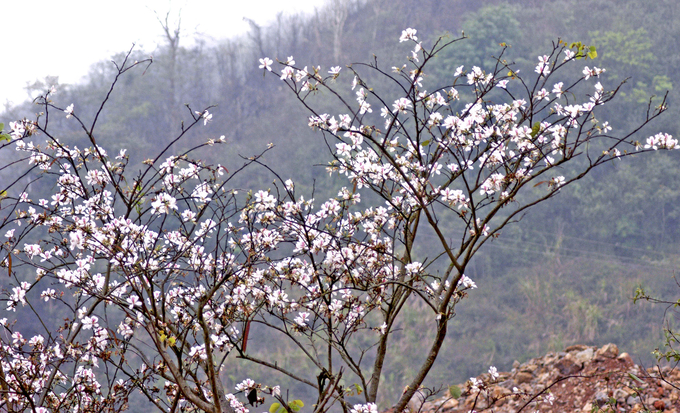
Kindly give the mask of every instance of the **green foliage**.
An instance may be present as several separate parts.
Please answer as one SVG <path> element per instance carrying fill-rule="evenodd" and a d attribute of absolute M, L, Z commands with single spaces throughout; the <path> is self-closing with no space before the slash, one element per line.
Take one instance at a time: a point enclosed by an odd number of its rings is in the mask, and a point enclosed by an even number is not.
<path fill-rule="evenodd" d="M 680 352 L 675 349 L 677 345 L 680 341 L 673 331 L 667 328 L 664 332 L 665 340 L 665 349 L 661 350 L 658 348 L 653 351 L 652 354 L 658 361 L 664 360 L 668 362 L 672 362 L 676 363 L 680 362 Z"/>
<path fill-rule="evenodd" d="M 439 55 L 436 70 L 437 76 L 444 79 L 450 76 L 457 66 L 464 65 L 468 66 L 475 65 L 484 68 L 494 68 L 496 61 L 493 56 L 498 57 L 503 48 L 502 44 L 515 49 L 513 55 L 519 55 L 516 49 L 522 38 L 522 29 L 517 17 L 520 13 L 519 7 L 504 2 L 497 5 L 484 6 L 477 11 L 466 16 L 465 21 L 462 26 L 463 32 L 467 39 L 450 48 L 446 49 Z"/>
<path fill-rule="evenodd" d="M 541 126 L 539 122 L 535 122 L 533 126 L 532 127 L 530 136 L 533 138 L 540 132 Z"/>
<path fill-rule="evenodd" d="M 609 397 L 603 405 L 601 406 L 596 403 L 592 403 L 591 413 L 613 413 L 617 411 L 616 406 L 617 402 L 615 398 Z"/>
<path fill-rule="evenodd" d="M 657 304 L 664 304 L 667 309 L 664 313 L 666 324 L 664 328 L 664 350 L 657 348 L 651 353 L 657 360 L 676 363 L 680 362 L 680 351 L 677 350 L 678 344 L 680 344 L 680 337 L 677 336 L 673 324 L 673 316 L 674 312 L 667 311 L 671 309 L 676 310 L 680 305 L 680 299 L 676 300 L 666 300 L 654 297 L 647 293 L 645 288 L 641 285 L 636 288 L 633 298 L 633 302 L 636 303 L 643 301 L 651 302 Z"/>
<path fill-rule="evenodd" d="M 623 70 L 633 68 L 648 69 L 651 63 L 655 58 L 650 40 L 646 29 L 642 27 L 635 30 L 629 30 L 624 32 L 616 31 L 594 31 L 590 33 L 593 42 L 599 45 L 606 57 L 606 62 L 612 62 L 611 67 L 616 68 L 611 70 Z"/>
<path fill-rule="evenodd" d="M 674 88 L 670 79 L 667 75 L 655 75 L 652 82 L 655 92 L 663 93 L 667 91 L 670 91 Z"/>
<path fill-rule="evenodd" d="M 288 406 L 292 412 L 296 412 L 300 411 L 304 407 L 304 403 L 300 400 L 292 400 L 294 401 L 288 402 Z M 283 413 L 287 412 L 286 408 L 280 403 L 276 402 L 269 407 L 269 413 Z"/>
<path fill-rule="evenodd" d="M 654 93 L 662 94 L 672 89 L 672 81 L 668 75 L 659 73 L 657 69 L 659 54 L 655 51 L 647 29 L 643 27 L 617 31 L 594 31 L 590 33 L 593 42 L 599 45 L 603 53 L 603 64 L 607 69 L 612 80 L 622 80 L 628 77 L 633 77 L 633 86 L 631 91 L 624 90 L 622 95 L 631 103 L 640 104 L 645 104 L 649 102 L 649 94 Z"/>
<path fill-rule="evenodd" d="M 363 390 L 360 384 L 356 383 L 354 383 L 346 390 L 346 394 L 351 396 L 355 395 L 360 396 L 363 392 Z"/>
<path fill-rule="evenodd" d="M 575 59 L 582 59 L 584 58 L 595 59 L 597 56 L 596 46 L 587 46 L 583 44 L 580 40 L 579 42 L 570 43 L 569 48 L 573 50 L 575 54 Z"/>
<path fill-rule="evenodd" d="M 11 136 L 5 133 L 4 132 L 4 123 L 0 123 L 0 142 L 4 141 L 5 140 L 9 142 L 11 141 Z"/>
<path fill-rule="evenodd" d="M 462 391 L 460 387 L 457 385 L 452 385 L 450 386 L 449 387 L 449 393 L 451 398 L 457 399 L 462 395 Z"/>
<path fill-rule="evenodd" d="M 642 384 L 644 384 L 646 383 L 634 374 L 629 372 L 628 375 L 630 378 Z"/>

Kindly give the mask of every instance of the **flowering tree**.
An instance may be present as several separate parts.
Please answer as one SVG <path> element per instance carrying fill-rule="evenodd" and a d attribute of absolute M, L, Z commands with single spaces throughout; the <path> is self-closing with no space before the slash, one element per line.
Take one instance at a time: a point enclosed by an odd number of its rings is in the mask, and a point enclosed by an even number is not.
<path fill-rule="evenodd" d="M 463 273 L 477 251 L 529 208 L 548 199 L 601 164 L 639 152 L 676 148 L 677 141 L 665 134 L 653 135 L 645 144 L 634 141 L 634 131 L 612 136 L 610 126 L 594 117 L 617 94 L 594 80 L 605 70 L 586 66 L 570 84 L 551 80 L 564 67 L 595 56 L 594 51 L 580 44 L 556 43 L 549 54 L 539 57 L 531 82 L 500 58 L 492 70 L 459 67 L 443 88 L 425 89 L 427 70 L 437 52 L 455 42 L 441 39 L 426 50 L 412 29 L 405 30 L 399 40 L 414 45 L 406 64 L 386 72 L 377 64 L 348 66 L 356 104 L 340 91 L 341 69 L 298 68 L 292 57 L 280 62 L 280 77 L 310 111 L 309 126 L 322 131 L 333 156 L 327 170 L 348 179 L 332 198 L 318 202 L 296 192 L 295 182 L 279 177 L 269 190 L 238 191 L 231 182 L 242 169 L 207 164 L 193 157 L 199 149 L 225 142 L 217 137 L 178 156 L 167 156 L 170 147 L 196 126 L 211 120 L 210 108 L 193 113 L 179 135 L 137 174 L 126 172 L 129 160 L 124 150 L 112 158 L 96 137 L 95 128 L 103 103 L 91 124 L 85 125 L 74 106 L 57 107 L 51 90 L 40 99 L 43 111 L 35 120 L 13 121 L 9 138 L 2 140 L 2 149 L 16 149 L 30 167 L 2 187 L 2 262 L 12 282 L 3 292 L 7 312 L 0 331 L 0 388 L 7 411 L 123 411 L 135 389 L 162 411 L 246 412 L 246 402 L 256 407 L 270 397 L 276 400 L 270 410 L 298 411 L 304 403 L 283 398 L 277 383 L 257 383 L 246 377 L 232 392 L 222 382 L 234 357 L 273 369 L 317 390 L 313 411 L 327 411 L 335 404 L 346 412 L 374 411 L 391 334 L 409 300 L 420 300 L 429 308 L 436 327 L 424 361 L 397 402 L 396 411 L 403 410 L 424 381 L 439 352 L 457 303 L 477 285 Z M 266 328 L 291 341 L 316 368 L 305 375 L 249 350 L 248 339 L 251 328 Z M 90 145 L 83 150 L 62 141 L 47 127 L 56 110 L 79 124 Z M 336 117 L 314 109 L 314 94 L 334 97 L 343 109 Z M 47 181 L 55 193 L 37 200 L 26 188 L 35 181 Z M 640 128 L 665 111 L 665 98 L 657 108 L 650 104 Z M 121 64 L 109 94 L 122 74 L 143 62 Z M 269 74 L 274 61 L 263 57 L 260 68 Z M 35 321 L 29 326 L 15 322 L 19 313 Z M 377 76 L 386 92 L 373 88 L 369 78 Z M 19 160 L 4 164 L 1 171 L 16 170 Z M 43 145 L 31 141 L 40 134 L 46 138 Z M 245 164 L 263 164 L 257 155 Z M 344 385 L 346 379 L 358 383 L 351 388 Z"/>

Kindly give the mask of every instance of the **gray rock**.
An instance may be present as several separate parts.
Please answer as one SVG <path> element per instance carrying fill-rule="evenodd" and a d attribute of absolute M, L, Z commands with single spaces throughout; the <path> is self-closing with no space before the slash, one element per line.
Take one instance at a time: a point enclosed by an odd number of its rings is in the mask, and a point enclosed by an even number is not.
<path fill-rule="evenodd" d="M 574 360 L 578 363 L 582 363 L 580 364 L 586 363 L 591 361 L 594 356 L 594 352 L 592 348 L 588 348 L 586 349 L 578 352 L 574 354 Z"/>
<path fill-rule="evenodd" d="M 617 403 L 624 404 L 626 400 L 628 396 L 629 396 L 627 392 L 621 389 L 617 389 L 613 391 L 613 396 L 617 401 Z"/>
<path fill-rule="evenodd" d="M 608 395 L 604 392 L 603 391 L 599 391 L 594 394 L 595 403 L 600 407 L 604 406 L 608 401 L 609 399 Z"/>

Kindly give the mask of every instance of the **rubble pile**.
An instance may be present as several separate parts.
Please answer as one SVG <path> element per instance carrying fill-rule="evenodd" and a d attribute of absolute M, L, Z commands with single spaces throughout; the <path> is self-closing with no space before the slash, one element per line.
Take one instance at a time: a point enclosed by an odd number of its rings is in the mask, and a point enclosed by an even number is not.
<path fill-rule="evenodd" d="M 542 357 L 533 359 L 521 364 L 516 361 L 511 372 L 485 373 L 458 386 L 451 386 L 444 397 L 423 403 L 424 395 L 422 391 L 416 394 L 409 404 L 411 412 L 419 411 L 425 413 L 467 413 L 474 411 L 478 413 L 541 412 L 653 412 L 680 413 L 680 370 L 667 367 L 645 369 L 635 364 L 627 353 L 620 353 L 616 345 L 608 344 L 600 348 L 581 345 L 570 346 L 563 352 L 551 352 Z"/>

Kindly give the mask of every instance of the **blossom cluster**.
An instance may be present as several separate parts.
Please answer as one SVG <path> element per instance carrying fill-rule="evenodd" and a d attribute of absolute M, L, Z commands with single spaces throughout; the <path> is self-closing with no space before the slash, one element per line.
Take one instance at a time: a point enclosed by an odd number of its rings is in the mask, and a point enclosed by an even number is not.
<path fill-rule="evenodd" d="M 405 64 L 384 75 L 399 84 L 403 93 L 381 95 L 358 69 L 331 67 L 324 78 L 320 66 L 297 67 L 293 55 L 282 61 L 279 78 L 305 103 L 309 95 L 334 88 L 346 78 L 353 99 L 343 100 L 345 109 L 336 115 L 314 111 L 307 123 L 333 143 L 327 170 L 347 181 L 331 198 L 318 200 L 298 192 L 293 181 L 276 182 L 272 188 L 241 191 L 231 187 L 228 169 L 192 158 L 194 152 L 144 161 L 144 169 L 135 176 L 126 171 L 129 159 L 124 149 L 112 156 L 89 135 L 91 146 L 82 149 L 53 138 L 42 121 L 12 121 L 10 146 L 41 179 L 50 179 L 51 194 L 38 196 L 9 186 L 0 196 L 8 213 L 1 226 L 5 237 L 0 260 L 14 281 L 4 292 L 8 315 L 35 308 L 59 312 L 58 320 L 40 319 L 46 333 L 23 338 L 21 325 L 5 320 L 0 328 L 0 360 L 8 399 L 18 409 L 82 410 L 121 409 L 130 394 L 137 389 L 158 407 L 189 406 L 209 412 L 217 404 L 241 413 L 247 411 L 240 394 L 280 394 L 280 388 L 246 379 L 236 386 L 236 393 L 224 394 L 223 371 L 234 355 L 295 375 L 275 362 L 257 359 L 247 348 L 251 323 L 283 333 L 323 371 L 317 376 L 320 401 L 343 400 L 345 393 L 338 384 L 343 373 L 328 362 L 338 356 L 367 390 L 369 380 L 361 362 L 368 350 L 353 350 L 369 341 L 384 345 L 409 295 L 425 302 L 440 333 L 455 314 L 455 305 L 478 286 L 463 272 L 478 249 L 525 209 L 552 196 L 582 175 L 563 176 L 558 168 L 584 151 L 594 150 L 586 170 L 627 154 L 627 149 L 650 150 L 678 148 L 677 140 L 666 134 L 653 135 L 643 144 L 609 136 L 610 126 L 594 116 L 615 95 L 598 81 L 583 100 L 566 99 L 573 90 L 563 82 L 547 83 L 563 65 L 575 63 L 575 53 L 560 43 L 552 53 L 539 57 L 537 86 L 525 95 L 510 92 L 518 86 L 517 74 L 459 66 L 446 87 L 427 90 L 428 65 L 434 53 L 419 43 L 416 30 L 408 28 L 398 40 L 413 45 Z M 352 413 L 376 412 L 375 393 L 366 392 L 366 403 L 353 406 Z M 194 125 L 212 121 L 208 109 L 191 113 Z M 585 67 L 577 83 L 601 75 L 605 70 Z M 414 381 L 401 399 L 402 408 L 421 383 Z M 259 68 L 275 74 L 273 59 L 263 57 Z M 72 104 L 59 111 L 80 122 Z M 196 149 L 226 142 L 223 136 L 199 145 Z M 321 376 L 336 384 L 324 395 Z M 319 355 L 318 341 L 328 347 L 328 358 Z M 46 111 L 56 108 L 45 95 L 42 101 Z M 43 144 L 31 140 L 41 133 L 47 137 Z M 384 365 L 378 356 L 374 370 Z"/>
<path fill-rule="evenodd" d="M 444 323 L 451 317 L 456 303 L 477 285 L 462 273 L 471 256 L 486 242 L 496 237 L 504 226 L 529 207 L 555 195 L 565 186 L 584 175 L 564 177 L 561 166 L 587 153 L 587 170 L 638 150 L 675 149 L 678 142 L 669 135 L 659 134 L 650 137 L 644 147 L 633 139 L 614 139 L 608 122 L 599 120 L 600 107 L 614 99 L 617 88 L 606 89 L 600 79 L 606 69 L 583 66 L 580 77 L 570 83 L 552 80 L 564 67 L 577 64 L 584 55 L 559 41 L 551 52 L 539 57 L 535 70 L 537 81 L 526 82 L 504 60 L 499 60 L 495 70 L 488 72 L 479 67 L 459 66 L 443 88 L 427 88 L 427 67 L 440 44 L 426 50 L 418 39 L 416 29 L 408 28 L 402 32 L 398 42 L 413 45 L 405 65 L 393 67 L 393 76 L 380 71 L 390 82 L 398 84 L 400 92 L 380 93 L 359 68 L 349 67 L 348 82 L 357 103 L 342 99 L 343 111 L 335 114 L 313 110 L 308 123 L 312 129 L 322 131 L 333 152 L 333 160 L 326 166 L 329 173 L 342 175 L 351 183 L 352 193 L 369 190 L 384 204 L 371 210 L 385 212 L 380 224 L 395 232 L 385 242 L 397 265 L 385 282 L 406 280 L 434 310 L 436 321 Z M 344 78 L 336 71 L 329 71 L 330 76 L 320 78 L 320 67 L 308 72 L 295 66 L 293 56 L 281 63 L 281 78 L 305 105 L 311 93 L 337 92 L 333 85 Z M 428 244 L 428 252 L 435 262 L 416 261 L 411 247 L 421 227 L 427 227 L 437 240 L 437 249 Z M 306 309 L 295 319 L 300 326 L 309 322 L 311 312 Z M 665 110 L 663 103 L 657 111 L 648 115 L 644 123 L 649 122 Z M 443 233 L 443 226 L 458 232 L 453 236 Z M 335 237 L 342 233 L 331 226 L 330 234 Z M 421 384 L 415 382 L 408 386 L 412 392 Z M 313 78 L 316 84 L 310 88 L 304 83 Z M 407 392 L 401 399 L 405 403 L 413 393 Z M 378 234 L 372 234 L 370 240 L 380 239 Z M 399 241 L 393 245 L 387 243 L 391 238 Z M 530 194 L 531 186 L 541 189 Z M 346 281 L 359 279 L 359 273 Z M 295 77 L 287 74 L 308 73 Z M 373 228 L 363 225 L 362 231 Z M 367 408 L 359 405 L 357 411 Z"/>
<path fill-rule="evenodd" d="M 43 288 L 40 297 L 48 306 L 58 302 L 74 310 L 72 318 L 66 318 L 67 330 L 75 333 L 44 339 L 38 336 L 25 341 L 17 331 L 13 344 L 0 347 L 9 362 L 3 371 L 23 371 L 23 375 L 13 374 L 7 381 L 20 400 L 21 388 L 28 380 L 36 384 L 34 394 L 52 390 L 55 384 L 71 382 L 79 392 L 92 388 L 92 401 L 79 406 L 110 402 L 113 395 L 100 393 L 102 383 L 91 370 L 115 359 L 127 364 L 118 343 L 155 342 L 160 354 L 145 364 L 144 375 L 162 377 L 170 361 L 160 355 L 164 349 L 186 347 L 185 369 L 207 369 L 215 355 L 244 350 L 247 337 L 239 326 L 246 319 L 277 317 L 295 332 L 312 337 L 322 327 L 349 333 L 364 329 L 385 332 L 385 326 L 371 325 L 365 318 L 382 304 L 386 286 L 400 276 L 400 265 L 393 255 L 393 237 L 388 236 L 398 225 L 386 207 L 360 209 L 361 195 L 343 187 L 335 197 L 315 207 L 315 200 L 293 195 L 294 184 L 288 184 L 289 196 L 280 199 L 264 189 L 240 199 L 233 190 L 226 191 L 222 166 L 209 166 L 186 157 L 173 156 L 149 167 L 149 187 L 124 188 L 121 184 L 127 160 L 124 150 L 113 161 L 103 147 L 80 149 L 49 140 L 42 147 L 27 141 L 27 133 L 12 142 L 18 152 L 29 152 L 29 164 L 38 162 L 57 176 L 56 191 L 50 199 L 33 200 L 26 192 L 15 198 L 17 213 L 5 233 L 14 262 L 10 271 L 15 273 L 20 268 L 33 269 L 37 276 L 33 282 L 23 281 L 11 289 L 6 309 L 14 311 L 27 304 L 27 293 Z M 27 359 L 14 353 L 27 345 L 41 349 L 45 356 L 40 363 L 27 366 Z M 118 326 L 103 325 L 102 307 L 87 305 L 92 302 L 106 303 L 107 312 L 118 311 Z M 59 371 L 55 379 L 49 364 L 76 363 L 78 367 L 71 378 Z M 215 397 L 207 380 L 195 382 L 206 402 Z M 41 231 L 51 235 L 36 242 L 21 242 L 28 233 Z M 179 394 L 178 383 L 166 385 L 166 404 Z M 58 409 L 66 402 L 57 394 L 51 394 L 48 405 Z M 131 364 L 126 367 L 134 375 L 141 374 Z M 116 202 L 135 207 L 117 209 Z M 277 253 L 286 248 L 293 254 Z M 225 395 L 233 403 L 239 403 L 230 395 Z M 70 296 L 80 297 L 71 303 Z M 418 270 L 409 275 L 417 278 Z"/>

